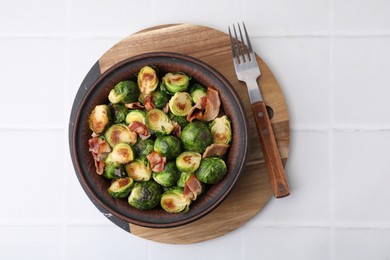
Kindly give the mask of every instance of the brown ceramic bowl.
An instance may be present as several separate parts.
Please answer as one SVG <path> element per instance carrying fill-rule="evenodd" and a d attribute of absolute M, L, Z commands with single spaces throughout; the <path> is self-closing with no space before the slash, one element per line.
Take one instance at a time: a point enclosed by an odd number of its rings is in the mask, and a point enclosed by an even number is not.
<path fill-rule="evenodd" d="M 133 57 L 118 63 L 100 76 L 97 62 L 83 82 L 75 98 L 70 119 L 69 132 L 70 151 L 74 167 L 78 178 L 87 195 L 99 210 L 112 221 L 119 225 L 133 224 L 146 227 L 159 228 L 173 227 L 183 225 L 199 219 L 214 210 L 227 196 L 234 186 L 244 169 L 248 144 L 248 125 L 243 104 L 233 88 L 223 75 L 210 66 L 194 58 L 176 53 L 158 53 L 148 53 Z M 134 79 L 141 68 L 146 65 L 156 65 L 161 72 L 183 72 L 190 76 L 195 81 L 206 86 L 211 86 L 219 91 L 223 111 L 232 121 L 233 140 L 227 159 L 228 172 L 222 181 L 209 187 L 204 195 L 193 202 L 188 213 L 171 214 L 158 207 L 151 210 L 139 210 L 132 207 L 128 204 L 127 199 L 114 199 L 106 192 L 111 182 L 103 177 L 96 174 L 93 159 L 88 149 L 88 141 L 91 136 L 91 131 L 88 127 L 87 120 L 90 113 L 96 105 L 106 103 L 108 94 L 117 82 L 127 79 Z"/>

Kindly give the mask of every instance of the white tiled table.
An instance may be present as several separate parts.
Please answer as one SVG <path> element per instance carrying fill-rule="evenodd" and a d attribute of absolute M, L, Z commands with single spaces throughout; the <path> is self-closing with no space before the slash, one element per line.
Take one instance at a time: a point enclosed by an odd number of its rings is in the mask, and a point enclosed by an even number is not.
<path fill-rule="evenodd" d="M 390 259 L 390 72 L 390 0 L 322 0 L 310 1 L 306 0 L 168 1 L 147 0 L 141 1 L 46 0 L 26 1 L 1 0 L 0 5 L 0 69 L 1 73 L 0 132 L 2 143 L 1 157 L 0 220 L 0 259 L 118 259 L 126 256 L 130 259 L 359 259 Z M 291 120 L 291 148 L 287 168 L 292 192 L 290 197 L 279 200 L 272 199 L 256 217 L 240 228 L 220 238 L 192 245 L 168 245 L 151 242 L 124 232 L 101 215 L 85 195 L 74 174 L 68 150 L 67 127 L 71 105 L 76 92 L 87 71 L 104 52 L 121 39 L 141 29 L 160 24 L 185 22 L 209 26 L 225 32 L 229 24 L 244 20 L 251 35 L 255 51 L 266 61 L 278 80 L 286 98 Z"/>

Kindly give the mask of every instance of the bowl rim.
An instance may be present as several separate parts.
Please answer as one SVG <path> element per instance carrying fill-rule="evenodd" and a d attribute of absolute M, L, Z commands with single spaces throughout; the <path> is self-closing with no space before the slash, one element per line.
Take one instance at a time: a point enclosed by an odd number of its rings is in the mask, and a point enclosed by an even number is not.
<path fill-rule="evenodd" d="M 95 80 L 91 82 L 90 86 L 85 86 L 84 81 L 76 95 L 74 102 L 72 106 L 72 111 L 69 126 L 69 144 L 72 162 L 79 182 L 89 198 L 100 211 L 102 208 L 116 217 L 126 222 L 140 226 L 152 228 L 166 228 L 175 227 L 187 224 L 197 220 L 207 215 L 219 206 L 228 196 L 231 192 L 245 168 L 248 150 L 249 128 L 245 108 L 237 92 L 228 80 L 216 69 L 205 62 L 188 55 L 172 52 L 148 52 L 127 58 L 115 64 L 99 75 L 97 75 Z M 155 57 L 180 59 L 197 65 L 211 72 L 213 76 L 223 83 L 231 93 L 237 105 L 235 108 L 243 121 L 243 125 L 240 125 L 240 130 L 243 134 L 244 142 L 240 150 L 243 160 L 237 162 L 239 171 L 232 179 L 231 183 L 211 206 L 200 212 L 192 217 L 186 218 L 177 222 L 163 223 L 164 224 L 150 222 L 146 219 L 142 221 L 125 216 L 102 201 L 92 189 L 88 183 L 81 168 L 81 164 L 76 145 L 75 144 L 77 136 L 76 132 L 80 123 L 82 109 L 91 93 L 102 80 L 117 69 L 129 63 L 141 60 Z M 85 91 L 80 91 L 82 87 Z"/>

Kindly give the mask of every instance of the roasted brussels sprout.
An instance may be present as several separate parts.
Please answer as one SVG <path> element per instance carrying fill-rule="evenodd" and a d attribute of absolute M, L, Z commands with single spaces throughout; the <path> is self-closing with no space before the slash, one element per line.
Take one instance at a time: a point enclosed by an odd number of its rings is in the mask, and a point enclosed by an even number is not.
<path fill-rule="evenodd" d="M 141 92 L 141 93 L 145 94 L 149 94 L 151 93 L 157 88 L 158 84 L 158 78 L 156 72 L 153 68 L 149 66 L 144 66 L 140 71 L 138 75 L 138 85 Z"/>
<path fill-rule="evenodd" d="M 170 110 L 174 115 L 181 116 L 185 116 L 188 114 L 192 107 L 192 100 L 190 95 L 186 92 L 177 92 L 169 101 L 169 106 Z"/>
<path fill-rule="evenodd" d="M 195 172 L 198 168 L 200 164 L 202 157 L 200 153 L 189 151 L 188 151 L 181 153 L 176 159 L 176 167 L 182 172 Z"/>
<path fill-rule="evenodd" d="M 167 115 L 162 110 L 158 109 L 153 109 L 149 111 L 148 112 L 146 116 L 146 123 L 148 127 L 154 134 L 159 135 L 169 134 L 173 131 L 173 126 L 171 121 Z"/>
<path fill-rule="evenodd" d="M 170 119 L 175 122 L 178 123 L 181 128 L 184 128 L 188 123 L 189 125 L 189 123 L 186 118 L 185 116 L 180 116 L 174 115 L 174 114 L 170 112 L 169 115 Z"/>
<path fill-rule="evenodd" d="M 131 190 L 134 185 L 134 181 L 133 179 L 129 177 L 124 177 L 126 178 L 122 178 L 118 179 L 111 183 L 110 188 L 109 186 L 108 193 L 114 198 L 122 198 L 127 197 L 130 193 Z"/>
<path fill-rule="evenodd" d="M 144 210 L 151 209 L 155 207 L 159 204 L 161 196 L 161 189 L 159 185 L 155 181 L 151 180 L 150 181 L 142 182 L 136 182 L 128 198 L 128 203 L 132 206 L 138 209 Z"/>
<path fill-rule="evenodd" d="M 113 117 L 113 124 L 120 124 L 125 122 L 125 119 L 128 112 L 128 109 L 122 104 L 112 104 L 111 107 L 111 109 Z"/>
<path fill-rule="evenodd" d="M 196 104 L 201 98 L 205 96 L 207 97 L 207 89 L 203 86 L 198 83 L 196 83 L 192 85 L 189 90 L 189 95 L 190 93 L 193 103 L 195 103 Z"/>
<path fill-rule="evenodd" d="M 123 177 L 127 176 L 126 175 L 122 164 L 115 162 L 110 162 L 106 160 L 104 169 L 103 176 L 107 178 L 108 179 L 115 179 Z"/>
<path fill-rule="evenodd" d="M 137 138 L 137 137 L 136 133 L 131 132 L 127 126 L 123 124 L 115 124 L 108 128 L 108 129 L 105 133 L 105 138 L 110 145 L 112 147 L 113 147 L 117 144 L 122 143 L 134 144 L 136 142 Z"/>
<path fill-rule="evenodd" d="M 184 188 L 185 184 L 189 178 L 190 178 L 193 173 L 191 172 L 182 172 L 178 181 L 177 182 L 177 186 L 183 188 Z"/>
<path fill-rule="evenodd" d="M 213 142 L 210 130 L 208 128 L 205 123 L 197 121 L 198 122 L 192 122 L 182 129 L 181 138 L 181 140 L 183 144 L 184 149 L 188 151 L 194 151 L 199 153 L 203 153 L 207 147 L 208 146 Z"/>
<path fill-rule="evenodd" d="M 232 136 L 231 123 L 229 119 L 225 114 L 224 116 L 214 119 L 209 125 L 211 133 L 213 138 L 213 142 L 219 144 L 230 144 L 232 140 Z"/>
<path fill-rule="evenodd" d="M 137 85 L 134 81 L 128 80 L 118 82 L 115 86 L 110 92 L 108 96 L 109 101 L 114 104 L 121 102 L 124 103 L 131 103 L 137 101 L 140 93 L 139 89 Z"/>
<path fill-rule="evenodd" d="M 110 122 L 110 114 L 109 107 L 106 105 L 97 105 L 92 111 L 89 117 L 88 121 L 89 127 L 94 133 L 99 134 L 103 132 L 109 124 Z"/>
<path fill-rule="evenodd" d="M 163 171 L 159 172 L 153 172 L 153 179 L 159 184 L 165 187 L 167 187 L 174 186 L 177 182 L 180 177 L 180 173 L 176 167 L 175 162 L 171 161 L 166 163 Z"/>
<path fill-rule="evenodd" d="M 165 157 L 169 160 L 175 158 L 180 154 L 182 147 L 181 141 L 176 137 L 170 135 L 166 135 L 164 136 L 158 137 L 155 141 L 154 146 L 154 150 L 160 154 L 161 156 Z"/>
<path fill-rule="evenodd" d="M 141 138 L 138 138 L 136 143 L 132 147 L 136 158 L 137 157 L 143 157 L 151 153 L 154 149 L 154 141 L 151 139 L 142 140 Z"/>
<path fill-rule="evenodd" d="M 179 73 L 167 73 L 162 79 L 161 89 L 169 94 L 173 95 L 173 93 L 186 91 L 188 87 L 190 79 L 188 76 L 183 73 L 177 72 Z"/>
<path fill-rule="evenodd" d="M 155 90 L 157 91 L 152 92 L 152 102 L 156 108 L 161 109 L 162 109 L 165 107 L 169 100 L 169 98 L 168 94 L 163 91 L 159 90 Z"/>
<path fill-rule="evenodd" d="M 164 192 L 161 198 L 161 203 L 160 201 L 161 206 L 166 212 L 173 213 L 177 213 L 181 212 L 184 213 L 188 212 L 191 203 L 191 199 L 187 198 L 183 195 L 183 188 L 178 187 L 174 187 Z"/>
<path fill-rule="evenodd" d="M 133 150 L 132 149 L 130 145 L 126 143 L 120 143 L 116 145 L 113 148 L 111 153 L 109 153 L 106 159 L 106 163 L 116 163 L 125 164 L 131 162 L 134 158 Z"/>
<path fill-rule="evenodd" d="M 222 159 L 214 157 L 209 157 L 211 158 L 203 158 L 201 162 L 200 166 L 196 172 L 195 173 L 198 180 L 206 184 L 214 184 L 218 182 L 226 175 L 227 169 L 225 162 Z"/>
<path fill-rule="evenodd" d="M 135 109 L 137 110 L 131 110 L 126 116 L 126 117 L 125 121 L 127 125 L 131 124 L 133 122 L 139 122 L 145 124 L 146 122 L 146 113 L 144 111 Z"/>
<path fill-rule="evenodd" d="M 125 166 L 126 172 L 127 172 L 129 177 L 133 178 L 136 181 L 148 181 L 151 177 L 152 171 L 150 167 L 149 168 L 148 160 L 144 157 L 135 160 Z"/>

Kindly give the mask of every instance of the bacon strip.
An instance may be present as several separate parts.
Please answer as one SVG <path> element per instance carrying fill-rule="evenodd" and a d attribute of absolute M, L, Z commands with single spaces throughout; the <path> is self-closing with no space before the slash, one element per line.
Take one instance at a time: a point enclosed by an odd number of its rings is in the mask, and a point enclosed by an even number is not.
<path fill-rule="evenodd" d="M 126 107 L 130 109 L 142 109 L 145 107 L 139 102 L 132 102 L 134 103 L 129 103 L 125 104 L 125 108 Z"/>
<path fill-rule="evenodd" d="M 180 138 L 181 134 L 181 127 L 177 122 L 173 121 L 172 120 L 174 128 L 173 129 L 171 133 L 173 135 L 179 138 Z"/>
<path fill-rule="evenodd" d="M 202 96 L 197 102 L 190 110 L 186 118 L 187 120 L 187 121 L 191 122 L 195 119 L 200 119 L 203 117 L 203 113 L 206 107 L 207 102 L 207 98 L 206 96 Z"/>
<path fill-rule="evenodd" d="M 88 141 L 89 145 L 89 150 L 92 154 L 94 160 L 96 171 L 97 174 L 102 175 L 104 171 L 104 165 L 103 161 L 111 151 L 111 149 L 109 145 L 106 141 L 99 137 L 94 136 L 96 137 L 93 137 Z"/>
<path fill-rule="evenodd" d="M 155 108 L 155 106 L 153 102 L 152 101 L 152 96 L 150 95 L 148 95 L 144 97 L 144 104 L 146 111 L 149 111 Z"/>
<path fill-rule="evenodd" d="M 231 145 L 225 144 L 218 144 L 214 143 L 212 144 L 206 148 L 205 152 L 204 152 L 202 157 L 205 158 L 215 156 L 221 157 L 222 156 L 226 153 L 230 146 Z"/>
<path fill-rule="evenodd" d="M 148 160 L 152 169 L 152 171 L 156 172 L 160 172 L 164 170 L 165 165 L 166 161 L 166 157 L 161 156 L 158 152 L 154 151 L 153 152 L 147 155 L 146 157 Z"/>
<path fill-rule="evenodd" d="M 184 197 L 188 198 L 194 201 L 195 200 L 197 199 L 197 196 L 201 194 L 203 189 L 201 184 L 200 182 L 195 175 L 196 174 L 192 174 L 186 182 L 185 184 L 183 193 Z"/>
<path fill-rule="evenodd" d="M 128 127 L 130 130 L 135 132 L 139 135 L 142 140 L 145 140 L 151 136 L 149 130 L 146 125 L 140 122 L 136 121 L 133 121 Z"/>
<path fill-rule="evenodd" d="M 220 106 L 221 104 L 218 91 L 210 87 L 208 87 L 207 103 L 206 104 L 205 111 L 201 119 L 203 121 L 210 121 L 215 119 L 218 115 L 220 110 Z"/>

